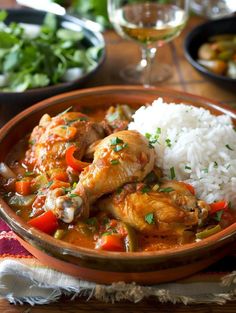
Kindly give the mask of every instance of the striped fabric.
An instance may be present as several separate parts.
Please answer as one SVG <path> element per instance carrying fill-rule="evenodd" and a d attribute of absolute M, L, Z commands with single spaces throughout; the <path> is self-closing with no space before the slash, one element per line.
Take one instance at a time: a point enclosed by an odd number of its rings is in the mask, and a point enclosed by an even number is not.
<path fill-rule="evenodd" d="M 206 270 L 183 280 L 177 282 L 160 284 L 153 286 L 139 286 L 136 284 L 115 283 L 111 285 L 100 285 L 84 281 L 78 279 L 51 269 L 44 266 L 20 245 L 11 229 L 0 219 L 0 296 L 7 299 L 12 303 L 18 303 L 43 304 L 52 302 L 57 300 L 63 295 L 71 296 L 72 300 L 75 296 L 83 295 L 89 298 L 94 297 L 100 300 L 115 302 L 113 301 L 129 300 L 133 302 L 137 302 L 147 297 L 153 296 L 162 302 L 170 302 L 174 303 L 181 302 L 186 304 L 199 303 L 216 303 L 223 304 L 229 300 L 236 300 L 236 268 L 236 253 L 226 257 Z"/>

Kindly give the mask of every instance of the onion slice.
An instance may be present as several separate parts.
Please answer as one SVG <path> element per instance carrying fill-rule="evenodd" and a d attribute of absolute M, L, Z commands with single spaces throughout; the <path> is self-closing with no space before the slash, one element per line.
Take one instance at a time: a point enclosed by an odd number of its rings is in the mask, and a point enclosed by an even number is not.
<path fill-rule="evenodd" d="M 0 175 L 7 179 L 14 178 L 16 178 L 16 174 L 5 164 L 6 163 L 0 162 Z"/>

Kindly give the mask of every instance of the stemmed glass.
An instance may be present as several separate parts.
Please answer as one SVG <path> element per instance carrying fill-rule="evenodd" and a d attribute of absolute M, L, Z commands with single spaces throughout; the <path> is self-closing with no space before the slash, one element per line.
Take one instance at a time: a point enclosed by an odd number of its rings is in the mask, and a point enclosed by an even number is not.
<path fill-rule="evenodd" d="M 131 0 L 108 0 L 108 12 L 110 20 L 118 34 L 125 38 L 130 39 L 138 43 L 141 48 L 141 61 L 136 65 L 131 65 L 121 70 L 120 74 L 128 82 L 146 85 L 151 85 L 157 82 L 160 82 L 170 77 L 172 72 L 170 66 L 166 64 L 153 62 L 158 48 L 162 46 L 180 34 L 186 23 L 188 18 L 189 0 L 151 0 L 147 1 Z"/>

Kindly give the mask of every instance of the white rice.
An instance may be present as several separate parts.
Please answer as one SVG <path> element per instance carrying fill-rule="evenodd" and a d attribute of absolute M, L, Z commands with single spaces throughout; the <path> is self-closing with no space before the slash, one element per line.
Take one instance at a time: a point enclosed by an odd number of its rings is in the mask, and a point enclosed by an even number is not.
<path fill-rule="evenodd" d="M 226 115 L 214 116 L 207 110 L 183 104 L 177 105 L 173 103 L 168 104 L 163 102 L 163 99 L 159 98 L 153 102 L 152 106 L 142 107 L 137 110 L 133 116 L 134 121 L 129 124 L 129 129 L 136 130 L 143 134 L 150 134 L 154 135 L 159 133 L 158 140 L 154 145 L 157 154 L 156 165 L 162 169 L 165 178 L 171 179 L 175 179 L 189 183 L 194 186 L 198 197 L 210 203 L 215 201 L 224 199 L 231 202 L 232 206 L 236 208 L 236 132 L 230 117 Z M 166 144 L 169 142 L 170 147 Z"/>

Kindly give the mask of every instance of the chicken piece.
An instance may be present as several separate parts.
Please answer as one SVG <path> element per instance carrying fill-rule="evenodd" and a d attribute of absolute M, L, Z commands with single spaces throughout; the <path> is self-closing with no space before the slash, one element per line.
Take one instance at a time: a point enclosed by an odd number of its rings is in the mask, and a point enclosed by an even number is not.
<path fill-rule="evenodd" d="M 47 113 L 41 119 L 39 125 L 35 127 L 30 137 L 30 149 L 26 152 L 26 156 L 24 162 L 33 169 L 40 172 L 47 172 L 54 168 L 66 169 L 65 153 L 67 148 L 73 144 L 79 147 L 79 153 L 77 156 L 80 160 L 88 147 L 95 141 L 104 137 L 104 132 L 103 127 L 99 124 L 89 120 L 87 116 L 79 112 L 66 112 L 51 118 Z"/>
<path fill-rule="evenodd" d="M 102 196 L 102 195 L 113 192 L 126 183 L 142 181 L 145 177 L 154 167 L 155 155 L 154 149 L 151 149 L 147 140 L 143 135 L 135 131 L 130 131 L 126 130 L 112 134 L 102 140 L 97 146 L 95 151 L 93 163 L 90 165 L 81 173 L 79 182 L 73 192 L 81 196 L 83 200 L 84 208 L 83 216 L 89 216 L 89 205 Z"/>
<path fill-rule="evenodd" d="M 48 191 L 46 199 L 44 206 L 44 210 L 47 211 L 51 211 L 60 219 L 66 223 L 71 223 L 73 220 L 76 214 L 78 214 L 78 211 L 82 203 L 82 201 L 80 197 L 70 197 L 70 195 L 66 195 L 64 190 L 61 188 L 56 188 L 56 189 Z"/>
<path fill-rule="evenodd" d="M 109 211 L 114 217 L 128 224 L 137 230 L 148 235 L 181 236 L 185 230 L 191 229 L 197 227 L 200 218 L 202 218 L 201 210 L 199 206 L 196 198 L 188 189 L 185 184 L 175 181 L 169 181 L 162 184 L 157 191 L 142 192 L 142 190 L 133 189 L 128 186 L 127 185 L 120 194 L 114 194 L 105 199 L 99 201 L 98 206 L 101 209 Z M 209 209 L 206 203 L 204 207 Z"/>

